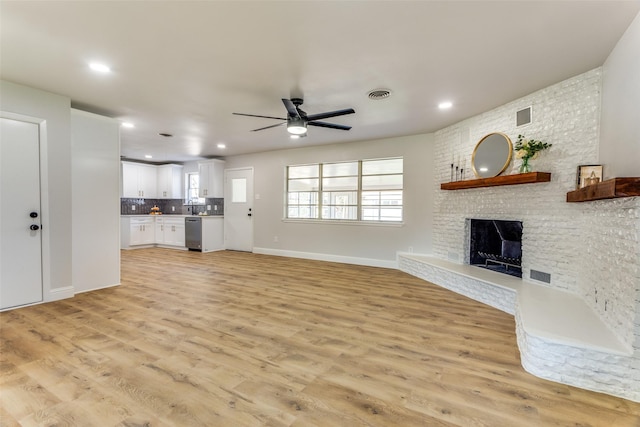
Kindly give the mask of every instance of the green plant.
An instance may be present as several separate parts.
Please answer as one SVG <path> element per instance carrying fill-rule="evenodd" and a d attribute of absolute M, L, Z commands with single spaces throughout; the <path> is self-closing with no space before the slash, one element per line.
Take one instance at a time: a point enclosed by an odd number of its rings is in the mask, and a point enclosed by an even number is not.
<path fill-rule="evenodd" d="M 538 153 L 543 150 L 550 148 L 552 144 L 532 139 L 525 139 L 525 135 L 518 135 L 515 147 L 516 153 L 516 157 L 523 160 L 534 159 L 534 160 L 538 157 Z"/>

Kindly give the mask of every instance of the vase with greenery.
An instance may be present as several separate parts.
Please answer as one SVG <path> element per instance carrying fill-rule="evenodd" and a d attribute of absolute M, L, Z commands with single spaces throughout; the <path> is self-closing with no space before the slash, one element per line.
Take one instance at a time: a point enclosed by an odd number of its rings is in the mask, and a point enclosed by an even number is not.
<path fill-rule="evenodd" d="M 532 139 L 525 139 L 525 135 L 519 135 L 515 145 L 516 157 L 523 160 L 518 173 L 527 173 L 532 171 L 532 169 L 529 160 L 538 158 L 539 152 L 549 148 L 553 145 L 551 144 Z"/>

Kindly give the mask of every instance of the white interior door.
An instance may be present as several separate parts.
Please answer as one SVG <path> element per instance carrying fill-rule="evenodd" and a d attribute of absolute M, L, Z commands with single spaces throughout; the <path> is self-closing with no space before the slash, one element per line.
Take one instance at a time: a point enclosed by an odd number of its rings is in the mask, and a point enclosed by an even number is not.
<path fill-rule="evenodd" d="M 251 252 L 253 248 L 253 168 L 244 168 L 240 169 L 229 169 L 225 170 L 224 211 L 224 223 L 225 245 L 225 249 Z"/>
<path fill-rule="evenodd" d="M 39 128 L 39 124 L 4 118 L 0 118 L 0 309 L 8 308 L 42 301 L 42 252 L 41 233 Z"/>

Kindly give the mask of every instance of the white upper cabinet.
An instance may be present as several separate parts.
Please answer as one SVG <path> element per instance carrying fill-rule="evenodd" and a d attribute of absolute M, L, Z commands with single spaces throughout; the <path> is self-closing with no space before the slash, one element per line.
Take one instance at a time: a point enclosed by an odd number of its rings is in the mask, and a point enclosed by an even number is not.
<path fill-rule="evenodd" d="M 156 167 L 149 165 L 141 165 L 139 172 L 139 188 L 141 192 L 141 196 L 145 198 L 157 198 L 157 178 Z"/>
<path fill-rule="evenodd" d="M 157 167 L 157 198 L 162 199 L 179 199 L 183 198 L 183 184 L 182 186 L 183 173 L 182 175 L 183 167 L 179 165 L 170 164 Z"/>
<path fill-rule="evenodd" d="M 129 163 L 122 162 L 122 197 L 139 198 L 138 179 L 138 169 L 137 165 Z"/>
<path fill-rule="evenodd" d="M 216 159 L 199 163 L 199 197 L 206 198 L 223 198 L 224 181 L 224 169 L 225 161 Z"/>
<path fill-rule="evenodd" d="M 157 194 L 157 175 L 155 166 L 143 164 L 126 162 L 122 162 L 122 181 L 123 191 L 122 196 L 129 198 L 156 198 Z"/>
<path fill-rule="evenodd" d="M 183 166 L 173 164 L 157 166 L 131 162 L 122 162 L 122 197 L 131 198 L 149 198 L 172 199 L 181 199 L 183 196 L 182 179 Z"/>

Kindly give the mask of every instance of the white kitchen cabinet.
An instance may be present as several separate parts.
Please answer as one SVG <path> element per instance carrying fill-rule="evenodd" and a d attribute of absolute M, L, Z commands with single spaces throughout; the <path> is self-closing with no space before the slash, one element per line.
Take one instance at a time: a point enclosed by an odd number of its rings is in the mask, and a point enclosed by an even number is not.
<path fill-rule="evenodd" d="M 157 217 L 155 219 L 155 243 L 158 244 L 164 244 L 164 223 L 162 219 L 163 218 Z"/>
<path fill-rule="evenodd" d="M 223 198 L 224 181 L 224 168 L 225 162 L 222 160 L 215 159 L 199 163 L 199 197 L 204 198 Z"/>
<path fill-rule="evenodd" d="M 129 223 L 129 246 L 146 245 L 155 244 L 155 228 L 154 219 L 151 217 L 144 217 L 142 218 L 130 218 Z"/>
<path fill-rule="evenodd" d="M 133 198 L 156 198 L 157 186 L 157 174 L 155 166 L 138 163 L 126 162 L 122 162 L 122 197 Z"/>
<path fill-rule="evenodd" d="M 129 163 L 122 162 L 122 197 L 128 197 L 137 198 L 139 197 L 138 180 L 138 169 L 137 165 Z"/>
<path fill-rule="evenodd" d="M 209 252 L 213 251 L 224 250 L 224 220 L 223 216 L 202 216 L 202 252 Z"/>
<path fill-rule="evenodd" d="M 183 187 L 182 183 L 183 177 L 183 167 L 180 165 L 171 164 L 167 165 L 162 165 L 157 167 L 157 198 L 162 199 L 183 199 Z"/>
<path fill-rule="evenodd" d="M 156 217 L 156 244 L 172 246 L 185 247 L 185 221 L 183 216 L 177 217 L 170 217 L 166 216 L 164 217 Z"/>

